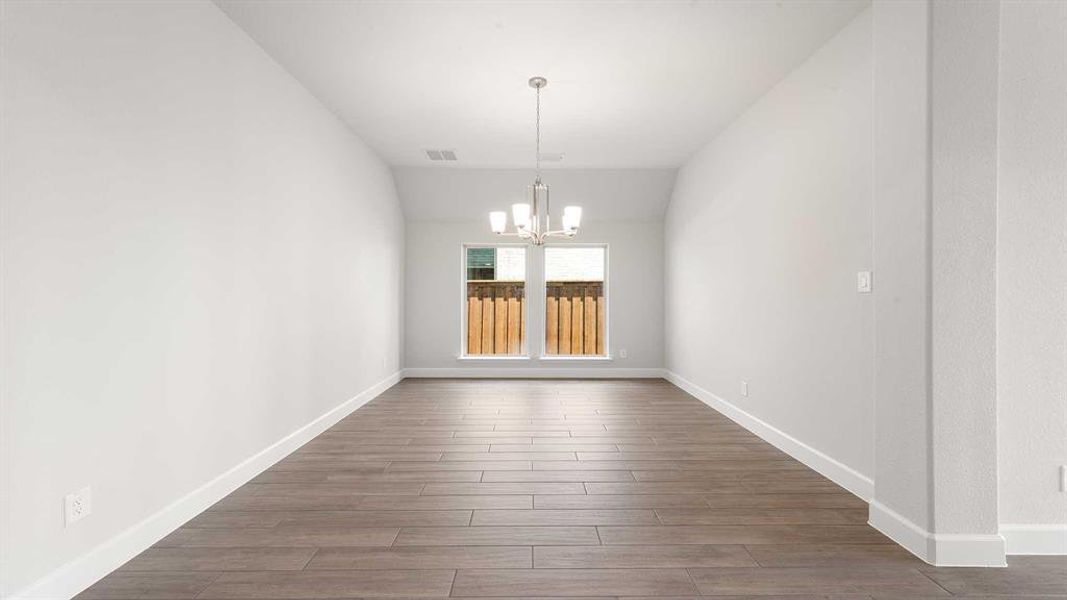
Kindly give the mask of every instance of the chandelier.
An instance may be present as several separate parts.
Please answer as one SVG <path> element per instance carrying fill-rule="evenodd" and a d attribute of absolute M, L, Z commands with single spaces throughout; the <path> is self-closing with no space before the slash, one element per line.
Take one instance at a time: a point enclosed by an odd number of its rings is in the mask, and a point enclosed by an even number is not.
<path fill-rule="evenodd" d="M 541 181 L 540 150 L 541 133 L 540 124 L 540 90 L 547 86 L 547 80 L 542 77 L 531 77 L 528 83 L 536 92 L 536 135 L 535 180 L 533 185 L 529 186 L 527 195 L 529 202 L 512 204 L 512 216 L 515 228 L 513 232 L 507 232 L 507 214 L 504 210 L 490 212 L 490 223 L 493 233 L 506 236 L 516 236 L 534 245 L 543 245 L 549 237 L 571 238 L 577 234 L 580 225 L 582 209 L 578 206 L 568 206 L 564 208 L 561 220 L 561 229 L 552 231 L 550 221 L 549 187 Z"/>

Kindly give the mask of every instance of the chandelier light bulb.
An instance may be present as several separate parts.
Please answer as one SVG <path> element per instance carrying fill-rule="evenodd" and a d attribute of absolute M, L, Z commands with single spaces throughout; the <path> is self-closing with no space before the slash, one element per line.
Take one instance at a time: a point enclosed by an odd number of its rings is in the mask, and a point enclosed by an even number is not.
<path fill-rule="evenodd" d="M 531 206 L 528 204 L 522 203 L 512 204 L 513 218 L 516 228 L 521 230 L 526 229 L 530 229 L 530 224 Z"/>
<path fill-rule="evenodd" d="M 562 220 L 564 229 L 570 232 L 576 231 L 580 226 L 581 221 L 582 209 L 580 206 L 568 206 L 564 208 Z"/>

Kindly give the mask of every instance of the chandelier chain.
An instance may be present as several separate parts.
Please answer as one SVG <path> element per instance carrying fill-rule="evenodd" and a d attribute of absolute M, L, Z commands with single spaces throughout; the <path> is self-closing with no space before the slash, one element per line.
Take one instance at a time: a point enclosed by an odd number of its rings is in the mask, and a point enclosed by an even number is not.
<path fill-rule="evenodd" d="M 513 232 L 507 231 L 507 213 L 503 211 L 490 211 L 490 221 L 491 229 L 496 235 L 515 236 L 537 246 L 543 246 L 549 238 L 572 238 L 578 233 L 581 219 L 581 206 L 566 206 L 563 212 L 561 229 L 552 230 L 550 197 L 548 186 L 543 184 L 541 177 L 541 89 L 549 83 L 544 77 L 536 76 L 528 80 L 529 86 L 535 90 L 536 105 L 535 122 L 535 184 L 529 187 L 529 201 L 525 203 L 517 203 L 512 206 L 515 228 Z"/>
<path fill-rule="evenodd" d="M 540 86 L 535 89 L 536 93 L 536 153 L 535 157 L 536 173 L 536 180 L 539 184 L 541 180 L 541 171 L 540 160 L 541 154 L 540 150 L 541 134 L 541 106 L 540 97 L 541 89 Z"/>

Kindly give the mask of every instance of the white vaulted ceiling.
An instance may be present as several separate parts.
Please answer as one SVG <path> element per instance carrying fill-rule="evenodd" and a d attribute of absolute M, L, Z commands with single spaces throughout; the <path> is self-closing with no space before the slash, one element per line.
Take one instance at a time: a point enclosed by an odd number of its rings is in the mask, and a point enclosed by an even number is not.
<path fill-rule="evenodd" d="M 454 147 L 460 160 L 450 165 L 462 168 L 529 167 L 533 157 L 533 92 L 527 85 L 528 76 L 543 75 L 551 81 L 543 96 L 544 152 L 564 152 L 563 168 L 672 168 L 680 165 L 716 133 L 867 6 L 867 0 L 767 0 L 690 2 L 428 2 L 364 2 L 337 0 L 215 0 L 229 16 L 393 166 L 431 166 L 422 149 Z"/>

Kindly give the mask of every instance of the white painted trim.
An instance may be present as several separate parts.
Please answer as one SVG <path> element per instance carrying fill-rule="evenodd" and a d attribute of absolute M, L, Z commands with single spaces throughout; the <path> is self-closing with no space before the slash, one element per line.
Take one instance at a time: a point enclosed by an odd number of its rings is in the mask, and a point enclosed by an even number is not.
<path fill-rule="evenodd" d="M 1001 535 L 1005 538 L 1008 555 L 1067 555 L 1067 525 L 1055 524 L 1001 524 L 1000 529 Z"/>
<path fill-rule="evenodd" d="M 668 370 L 666 379 L 770 443 L 869 503 L 869 524 L 926 562 L 940 566 L 972 566 L 995 567 L 1005 566 L 1005 540 L 1000 534 L 980 535 L 933 534 L 873 499 L 874 495 L 874 481 L 868 477 L 730 403 L 705 389 Z"/>
<path fill-rule="evenodd" d="M 537 360 L 551 362 L 573 362 L 577 363 L 586 362 L 613 362 L 614 358 L 609 355 L 541 355 Z"/>
<path fill-rule="evenodd" d="M 64 565 L 12 596 L 10 600 L 47 599 L 52 600 L 71 598 L 149 547 L 176 529 L 333 425 L 402 379 L 402 372 L 398 371 L 300 428 L 150 516 L 101 544 L 82 556 Z"/>
<path fill-rule="evenodd" d="M 974 534 L 933 534 L 934 552 L 934 560 L 932 564 L 945 567 L 1006 567 L 1005 539 L 999 533 L 986 535 Z"/>
<path fill-rule="evenodd" d="M 666 379 L 748 430 L 864 500 L 868 501 L 873 497 L 874 483 L 872 479 L 855 470 L 730 403 L 707 390 L 691 382 L 674 372 L 667 370 Z"/>
<path fill-rule="evenodd" d="M 924 561 L 932 564 L 934 553 L 931 534 L 915 523 L 877 501 L 872 499 L 869 503 L 869 513 L 868 524 L 876 529 L 913 554 Z"/>
<path fill-rule="evenodd" d="M 505 367 L 413 368 L 404 368 L 403 373 L 404 378 L 583 378 L 587 379 L 608 378 L 664 378 L 664 370 L 659 368 L 601 368 L 588 366 L 586 367 L 558 367 L 547 368 L 525 367 L 511 368 Z"/>
<path fill-rule="evenodd" d="M 1007 567 L 1005 556 L 1005 540 L 1000 534 L 933 534 L 876 500 L 871 500 L 869 512 L 869 524 L 930 565 L 949 567 Z"/>

